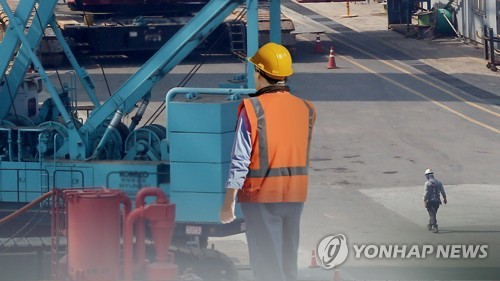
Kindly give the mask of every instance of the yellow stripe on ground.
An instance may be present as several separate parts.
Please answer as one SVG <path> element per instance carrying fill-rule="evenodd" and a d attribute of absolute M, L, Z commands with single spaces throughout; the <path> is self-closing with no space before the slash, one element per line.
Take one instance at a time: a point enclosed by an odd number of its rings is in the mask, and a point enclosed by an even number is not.
<path fill-rule="evenodd" d="M 354 46 L 347 42 L 340 40 L 344 44 L 358 51 L 363 53 L 368 56 L 373 58 L 401 72 L 411 75 L 416 79 L 427 84 L 432 86 L 453 97 L 471 106 L 493 115 L 500 118 L 500 113 L 494 111 L 487 108 L 481 106 L 476 103 L 468 101 L 465 99 L 455 94 L 449 90 L 427 80 L 417 76 L 409 71 L 398 66 L 385 60 L 383 60 L 377 56 L 355 46 Z M 480 99 L 469 94 L 464 91 L 464 94 L 472 98 L 485 102 L 484 100 Z"/>
<path fill-rule="evenodd" d="M 480 126 L 496 133 L 500 133 L 500 130 L 488 125 L 457 111 L 449 107 L 442 103 L 432 99 L 427 96 L 416 91 L 369 68 L 343 55 L 342 58 L 363 69 L 370 73 L 374 74 L 379 77 L 408 91 L 424 99 L 429 101 L 442 108 L 470 122 Z M 409 71 L 389 62 L 383 60 L 376 56 L 345 41 L 339 40 L 348 46 L 354 49 L 395 69 L 412 76 L 418 80 L 436 88 L 453 97 L 471 106 L 500 118 L 500 113 L 491 110 L 483 107 L 473 102 L 468 101 L 446 89 L 436 84 L 419 77 Z M 467 96 L 485 102 L 481 99 L 464 92 Z M 326 47 L 322 49 L 329 51 Z"/>
<path fill-rule="evenodd" d="M 429 101 L 446 110 L 470 122 L 485 128 L 492 131 L 496 133 L 500 133 L 500 130 L 488 125 L 474 119 L 451 108 L 447 106 L 442 103 L 432 99 L 425 95 L 420 93 L 419 92 L 408 87 L 375 71 L 357 62 L 352 59 L 345 57 L 342 58 L 346 60 L 362 69 L 379 77 L 410 92 L 424 99 Z"/>
<path fill-rule="evenodd" d="M 422 78 L 414 74 L 407 70 L 406 70 L 386 61 L 381 60 L 384 64 L 388 65 L 404 73 L 411 75 L 416 79 L 434 87 L 451 96 L 471 106 L 493 115 L 500 118 L 500 113 L 494 111 L 483 107 L 479 105 L 476 103 L 468 101 L 465 99 L 455 94 L 449 90 L 429 81 Z M 464 93 L 464 94 L 472 98 L 480 100 L 482 100 L 469 94 L 465 92 Z"/>

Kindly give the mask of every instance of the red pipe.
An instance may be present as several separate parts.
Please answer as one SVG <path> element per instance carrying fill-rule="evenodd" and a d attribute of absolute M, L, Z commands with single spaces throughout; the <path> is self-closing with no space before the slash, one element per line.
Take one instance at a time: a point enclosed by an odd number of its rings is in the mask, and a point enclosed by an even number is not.
<path fill-rule="evenodd" d="M 146 238 L 146 226 L 144 220 L 144 214 L 139 220 L 135 222 L 136 226 L 136 246 L 137 268 L 141 269 L 145 266 L 146 256 L 145 240 Z M 168 199 L 165 194 L 160 188 L 150 187 L 146 187 L 141 189 L 140 189 L 136 196 L 136 208 L 144 208 L 145 202 L 146 197 L 151 196 L 156 196 L 156 204 L 168 204 Z"/>
<path fill-rule="evenodd" d="M 124 193 L 123 192 L 123 196 L 121 198 L 121 205 L 122 203 L 124 207 L 123 218 L 123 222 L 125 222 L 128 215 L 131 212 L 132 208 L 132 203 L 129 197 Z"/>
<path fill-rule="evenodd" d="M 149 196 L 156 196 L 156 204 L 169 204 L 168 198 L 160 188 L 148 187 L 140 189 L 136 196 L 136 208 L 130 212 L 126 218 L 124 225 L 124 279 L 128 281 L 133 279 L 134 269 L 142 269 L 145 265 L 146 256 L 145 241 L 146 235 L 145 224 L 144 220 L 146 213 L 150 206 L 145 207 L 145 198 Z M 137 265 L 134 265 L 133 239 L 134 227 L 137 223 L 136 236 L 136 247 Z M 162 261 L 166 259 L 160 255 Z M 158 226 L 163 227 L 161 222 Z"/>
<path fill-rule="evenodd" d="M 171 241 L 173 228 L 175 217 L 175 206 L 171 204 L 166 204 L 164 205 L 148 206 L 145 211 L 145 216 L 151 221 L 150 225 L 152 237 L 155 245 L 156 257 L 157 262 L 169 262 L 168 255 L 169 245 Z"/>
<path fill-rule="evenodd" d="M 133 280 L 133 269 L 134 265 L 133 260 L 133 235 L 134 225 L 137 220 L 143 220 L 144 208 L 138 208 L 130 212 L 125 222 L 124 231 L 124 279 L 128 281 Z M 135 242 L 139 243 L 139 239 Z"/>
<path fill-rule="evenodd" d="M 126 225 L 127 219 L 132 210 L 132 202 L 129 197 L 128 197 L 125 193 L 123 197 L 121 197 L 121 203 L 124 207 L 123 216 L 123 225 L 124 231 L 123 229 L 124 241 L 124 256 L 126 255 L 127 251 L 125 251 L 126 239 Z M 133 244 L 133 224 L 132 226 L 131 240 Z M 129 239 L 128 236 L 127 239 Z M 130 254 L 133 255 L 133 253 Z"/>
<path fill-rule="evenodd" d="M 140 189 L 136 196 L 136 207 L 145 205 L 145 198 L 149 196 L 154 196 L 157 198 L 156 203 L 159 204 L 167 204 L 169 203 L 168 199 L 166 195 L 160 188 L 150 187 L 146 187 L 141 189 Z"/>
<path fill-rule="evenodd" d="M 137 269 L 142 270 L 146 264 L 146 249 L 145 245 L 146 235 L 146 224 L 144 219 L 145 211 L 144 207 L 140 208 L 143 212 L 142 216 L 135 222 L 136 228 L 136 267 Z"/>

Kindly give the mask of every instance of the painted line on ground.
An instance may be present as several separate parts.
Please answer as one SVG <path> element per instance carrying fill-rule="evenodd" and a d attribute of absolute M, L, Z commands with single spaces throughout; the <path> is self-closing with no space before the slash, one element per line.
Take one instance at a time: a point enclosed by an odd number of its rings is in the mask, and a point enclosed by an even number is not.
<path fill-rule="evenodd" d="M 466 120 L 496 133 L 500 135 L 500 130 L 479 121 L 475 119 L 453 109 L 440 102 L 437 101 L 415 90 L 404 85 L 373 70 L 359 63 L 354 60 L 347 57 L 343 56 L 343 60 L 344 59 L 364 70 L 377 76 L 385 80 L 418 96 L 433 103 L 438 106 Z"/>
<path fill-rule="evenodd" d="M 424 99 L 429 101 L 442 108 L 472 123 L 487 129 L 496 133 L 500 135 L 500 129 L 490 126 L 464 114 L 453 109 L 448 106 L 429 97 L 423 94 L 379 73 L 372 69 L 365 66 L 346 56 L 340 56 L 344 59 L 362 69 L 379 77 Z M 386 61 L 382 60 L 376 56 L 361 49 L 347 42 L 340 40 L 344 44 L 357 50 L 374 59 L 390 66 L 397 70 L 410 75 L 415 78 L 452 96 L 466 103 L 484 111 L 492 114 L 500 118 L 500 114 L 487 109 L 480 106 L 474 103 L 468 101 L 456 95 L 436 84 L 429 82 L 402 68 Z M 329 51 L 327 48 L 323 47 L 324 50 Z"/>
<path fill-rule="evenodd" d="M 478 103 L 471 102 L 455 94 L 449 90 L 444 88 L 441 86 L 427 80 L 418 76 L 411 72 L 386 60 L 382 59 L 374 54 L 357 47 L 350 43 L 343 40 L 338 40 L 348 46 L 358 51 L 399 71 L 406 74 L 410 75 L 416 79 L 433 87 L 471 106 L 493 115 L 500 118 L 500 113 L 483 107 L 477 104 Z M 474 99 L 487 103 L 487 102 L 481 99 L 464 92 L 464 94 Z M 395 62 L 396 60 L 392 58 Z"/>

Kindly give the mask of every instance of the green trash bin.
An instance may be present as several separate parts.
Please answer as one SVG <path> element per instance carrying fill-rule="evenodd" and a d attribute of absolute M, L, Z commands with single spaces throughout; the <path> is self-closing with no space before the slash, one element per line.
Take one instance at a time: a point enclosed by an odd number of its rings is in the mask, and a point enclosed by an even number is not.
<path fill-rule="evenodd" d="M 442 35 L 452 35 L 453 33 L 453 29 L 448 21 L 452 22 L 452 16 L 451 12 L 445 9 L 438 9 L 437 11 L 436 28 L 436 32 Z"/>

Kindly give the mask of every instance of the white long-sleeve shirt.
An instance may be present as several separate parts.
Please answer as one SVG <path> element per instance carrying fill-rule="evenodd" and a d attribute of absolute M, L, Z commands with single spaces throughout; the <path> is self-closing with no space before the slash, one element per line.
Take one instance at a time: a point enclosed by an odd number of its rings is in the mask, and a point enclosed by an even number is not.
<path fill-rule="evenodd" d="M 246 113 L 243 109 L 240 114 L 237 125 L 234 142 L 233 143 L 231 158 L 229 174 L 228 179 L 226 183 L 226 188 L 241 189 L 243 185 L 249 170 L 252 148 L 251 141 L 250 124 Z"/>
<path fill-rule="evenodd" d="M 428 198 L 428 197 L 432 191 L 433 185 L 435 185 L 437 190 L 436 189 L 437 194 L 437 198 L 440 202 L 440 195 L 442 195 L 444 199 L 445 197 L 446 199 L 446 193 L 443 184 L 439 181 L 433 178 L 431 178 L 425 183 L 424 188 L 424 192 L 423 197 L 424 201 L 431 200 L 431 198 Z"/>

